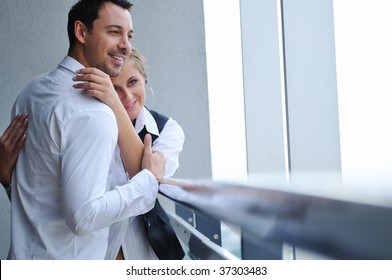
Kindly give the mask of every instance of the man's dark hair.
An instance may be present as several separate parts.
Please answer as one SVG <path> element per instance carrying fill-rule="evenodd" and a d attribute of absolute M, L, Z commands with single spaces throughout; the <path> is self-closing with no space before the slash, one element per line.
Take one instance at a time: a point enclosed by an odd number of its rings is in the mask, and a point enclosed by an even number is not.
<path fill-rule="evenodd" d="M 68 23 L 67 27 L 70 46 L 69 47 L 70 51 L 71 50 L 76 41 L 74 25 L 75 21 L 79 20 L 84 23 L 88 31 L 92 31 L 91 30 L 93 26 L 93 22 L 97 19 L 99 15 L 99 11 L 102 5 L 106 3 L 112 3 L 121 7 L 125 9 L 129 10 L 133 4 L 126 0 L 79 0 L 70 10 L 68 14 Z"/>

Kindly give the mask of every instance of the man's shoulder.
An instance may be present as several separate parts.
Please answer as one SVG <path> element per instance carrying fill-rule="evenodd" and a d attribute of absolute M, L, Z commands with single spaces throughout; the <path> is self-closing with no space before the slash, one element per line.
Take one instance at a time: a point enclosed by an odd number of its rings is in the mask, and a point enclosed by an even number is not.
<path fill-rule="evenodd" d="M 56 116 L 56 119 L 62 123 L 72 119 L 80 117 L 86 114 L 89 115 L 101 115 L 104 117 L 109 118 L 115 121 L 115 117 L 113 112 L 107 105 L 93 97 L 86 95 L 82 91 L 73 88 L 74 81 L 72 81 L 72 72 L 60 67 L 59 67 L 54 70 L 40 75 L 33 79 L 21 92 L 15 101 L 15 105 L 21 108 L 21 109 L 26 107 L 33 108 L 34 106 L 34 111 L 40 111 L 41 116 L 47 114 Z"/>
<path fill-rule="evenodd" d="M 76 70 L 77 70 L 83 67 L 79 62 L 72 58 L 67 56 L 61 61 L 60 61 L 57 67 L 41 74 L 37 75 L 26 87 L 29 87 L 37 85 L 42 86 L 49 86 L 56 85 L 64 86 L 68 87 L 74 83 L 72 79 L 76 74 Z"/>

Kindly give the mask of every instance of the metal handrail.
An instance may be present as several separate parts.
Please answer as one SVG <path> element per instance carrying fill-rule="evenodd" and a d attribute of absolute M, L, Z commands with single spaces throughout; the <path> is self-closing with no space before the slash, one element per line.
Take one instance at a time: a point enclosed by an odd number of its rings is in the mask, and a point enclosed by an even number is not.
<path fill-rule="evenodd" d="M 166 196 L 183 205 L 212 218 L 238 225 L 242 230 L 243 238 L 262 243 L 267 240 L 287 243 L 316 252 L 335 259 L 392 259 L 392 182 L 389 178 L 370 180 L 343 180 L 339 174 L 311 174 L 291 175 L 290 180 L 275 177 L 267 179 L 263 176 L 257 180 L 248 180 L 244 182 L 220 182 L 209 180 L 167 180 L 162 182 L 161 191 Z"/>
<path fill-rule="evenodd" d="M 239 259 L 231 253 L 216 244 L 204 235 L 198 231 L 191 225 L 178 216 L 173 213 L 167 212 L 174 230 L 182 243 L 189 249 L 187 254 L 191 259 L 212 260 L 234 260 Z"/>

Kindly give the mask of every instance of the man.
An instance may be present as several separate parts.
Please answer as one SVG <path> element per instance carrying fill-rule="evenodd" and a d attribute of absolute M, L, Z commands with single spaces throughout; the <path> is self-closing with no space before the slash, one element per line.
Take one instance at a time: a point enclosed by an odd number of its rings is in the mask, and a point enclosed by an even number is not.
<path fill-rule="evenodd" d="M 142 165 L 143 170 L 134 176 L 132 180 L 123 185 L 111 188 L 110 166 L 117 145 L 118 131 L 114 115 L 109 107 L 75 88 L 73 79 L 77 74 L 78 70 L 87 67 L 96 67 L 110 76 L 119 75 L 124 60 L 131 50 L 131 40 L 133 33 L 132 19 L 129 10 L 132 4 L 127 1 L 117 0 L 80 0 L 70 9 L 68 21 L 68 31 L 70 46 L 68 54 L 54 71 L 41 75 L 31 82 L 19 95 L 12 110 L 13 115 L 23 112 L 30 116 L 25 147 L 21 150 L 12 179 L 12 225 L 10 256 L 13 259 L 104 259 L 107 250 L 109 226 L 117 221 L 145 213 L 153 207 L 158 189 L 157 179 L 164 175 L 164 160 L 162 154 L 151 152 L 151 138 L 147 137 L 145 141 Z"/>

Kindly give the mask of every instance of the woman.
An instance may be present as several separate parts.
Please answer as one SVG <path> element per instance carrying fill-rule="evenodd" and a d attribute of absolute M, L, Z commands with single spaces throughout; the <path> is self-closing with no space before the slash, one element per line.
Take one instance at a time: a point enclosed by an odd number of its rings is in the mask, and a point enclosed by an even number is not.
<path fill-rule="evenodd" d="M 111 107 L 116 116 L 120 132 L 119 143 L 121 154 L 117 152 L 116 162 L 123 160 L 130 178 L 140 170 L 140 157 L 138 162 L 133 154 L 143 150 L 142 142 L 137 139 L 135 131 L 140 134 L 145 128 L 149 134 L 159 136 L 153 143 L 153 149 L 164 154 L 166 162 L 166 177 L 172 176 L 179 166 L 178 157 L 182 149 L 184 141 L 184 133 L 176 121 L 169 119 L 160 134 L 154 118 L 150 112 L 144 107 L 146 96 L 145 87 L 147 80 L 143 56 L 138 51 L 133 50 L 129 58 L 124 62 L 120 76 L 110 78 L 114 87 L 107 82 L 107 75 L 94 68 L 84 68 L 79 71 L 79 77 L 74 79 L 83 83 L 75 84 L 76 88 L 83 89 L 85 93 L 101 100 Z M 109 241 L 109 246 L 106 259 L 157 259 L 156 255 L 152 249 L 146 235 L 143 218 L 139 216 L 129 220 L 120 222 L 111 227 Z M 114 168 L 110 171 L 115 173 L 114 179 L 127 180 L 122 176 L 125 170 Z M 112 182 L 113 186 L 122 182 Z M 129 120 L 132 122 L 133 126 L 128 124 Z M 118 94 L 113 93 L 113 87 Z M 125 110 L 127 117 L 123 116 Z M 122 166 L 118 164 L 114 166 Z"/>
<path fill-rule="evenodd" d="M 115 152 L 115 162 L 123 161 L 125 169 L 119 169 L 120 164 L 113 164 L 110 172 L 114 172 L 113 181 L 109 182 L 112 186 L 121 183 L 140 171 L 143 148 L 143 144 L 138 134 L 142 132 L 157 136 L 152 146 L 154 150 L 163 152 L 166 162 L 166 170 L 165 177 L 172 177 L 179 165 L 178 159 L 185 139 L 183 131 L 176 121 L 169 118 L 160 133 L 153 115 L 144 107 L 146 98 L 145 87 L 147 80 L 143 56 L 136 50 L 132 50 L 130 57 L 124 61 L 120 75 L 109 79 L 108 75 L 95 68 L 85 68 L 78 71 L 78 76 L 74 78 L 75 88 L 82 89 L 86 94 L 97 98 L 109 105 L 115 114 L 119 131 L 119 143 L 120 149 Z M 146 236 L 143 218 L 139 216 L 113 225 L 110 230 L 109 243 L 106 259 L 157 259 L 156 255 L 152 249 Z M 8 157 L 8 161 L 1 158 L 6 167 L 15 165 L 16 158 Z M 0 148 L 6 148 L 1 141 Z M 7 175 L 11 176 L 9 171 Z M 13 170 L 8 168 L 6 170 Z"/>

